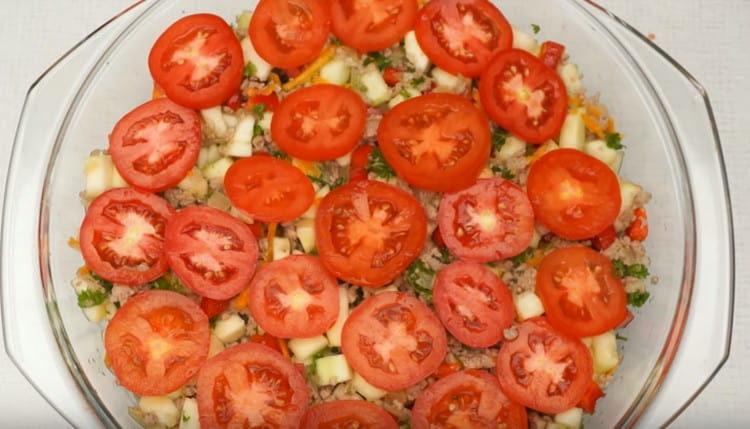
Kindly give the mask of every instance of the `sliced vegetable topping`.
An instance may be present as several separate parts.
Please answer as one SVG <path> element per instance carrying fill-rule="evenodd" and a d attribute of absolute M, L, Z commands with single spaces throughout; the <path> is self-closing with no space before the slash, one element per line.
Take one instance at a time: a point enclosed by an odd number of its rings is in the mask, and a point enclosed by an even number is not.
<path fill-rule="evenodd" d="M 381 408 L 367 401 L 355 400 L 338 400 L 318 404 L 309 409 L 302 424 L 301 429 L 321 429 L 325 428 L 334 429 L 338 428 L 377 429 L 397 429 L 398 427 L 393 417 Z"/>
<path fill-rule="evenodd" d="M 345 44 L 363 53 L 384 50 L 399 42 L 407 32 L 413 28 L 418 9 L 417 0 L 331 0 L 332 32 Z"/>

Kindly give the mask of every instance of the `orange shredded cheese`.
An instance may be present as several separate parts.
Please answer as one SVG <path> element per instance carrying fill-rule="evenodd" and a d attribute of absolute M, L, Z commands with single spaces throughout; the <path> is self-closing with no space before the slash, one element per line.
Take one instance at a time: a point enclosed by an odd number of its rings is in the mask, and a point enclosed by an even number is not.
<path fill-rule="evenodd" d="M 166 95 L 162 87 L 155 82 L 153 84 L 152 95 L 152 99 L 158 99 L 166 97 Z"/>
<path fill-rule="evenodd" d="M 78 239 L 74 237 L 70 237 L 67 242 L 68 246 L 76 250 L 80 250 L 80 243 Z"/>
<path fill-rule="evenodd" d="M 247 308 L 249 303 L 249 287 L 240 292 L 235 298 L 232 299 L 231 304 L 232 308 L 236 310 L 242 310 Z"/>
<path fill-rule="evenodd" d="M 289 350 L 287 344 L 285 340 L 280 338 L 277 338 L 279 346 L 280 349 L 282 354 L 285 358 L 290 359 L 290 355 Z"/>
<path fill-rule="evenodd" d="M 284 84 L 281 88 L 285 91 L 289 91 L 311 80 L 322 67 L 333 59 L 336 51 L 336 46 L 329 46 L 321 53 L 322 54 L 301 73 L 293 79 Z"/>
<path fill-rule="evenodd" d="M 267 242 L 267 249 L 265 257 L 265 261 L 269 263 L 273 261 L 273 246 L 277 228 L 278 224 L 276 223 L 271 223 L 268 225 Z"/>

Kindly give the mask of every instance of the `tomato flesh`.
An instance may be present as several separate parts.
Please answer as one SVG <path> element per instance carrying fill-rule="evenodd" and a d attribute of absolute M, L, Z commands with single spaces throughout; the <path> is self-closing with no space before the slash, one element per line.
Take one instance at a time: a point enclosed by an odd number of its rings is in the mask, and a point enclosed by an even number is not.
<path fill-rule="evenodd" d="M 436 65 L 451 73 L 473 78 L 479 76 L 494 54 L 510 48 L 513 41 L 513 32 L 510 24 L 501 12 L 488 0 L 432 0 L 420 11 L 416 26 L 416 36 L 421 48 Z"/>
<path fill-rule="evenodd" d="M 436 312 L 448 331 L 462 343 L 472 347 L 490 347 L 503 339 L 503 331 L 511 326 L 515 315 L 513 300 L 507 286 L 489 268 L 477 263 L 459 261 L 451 264 L 441 270 L 436 277 L 433 293 Z"/>
<path fill-rule="evenodd" d="M 515 339 L 504 342 L 498 355 L 496 367 L 497 375 L 503 392 L 513 401 L 543 413 L 554 414 L 570 409 L 580 402 L 588 387 L 593 375 L 593 365 L 591 353 L 580 340 L 566 336 L 552 328 L 544 317 L 527 320 L 517 326 L 518 335 Z"/>
<path fill-rule="evenodd" d="M 223 211 L 205 206 L 194 206 L 183 209 L 170 219 L 166 231 L 166 254 L 171 268 L 184 284 L 199 295 L 216 300 L 226 300 L 236 295 L 248 285 L 255 271 L 259 254 L 257 242 L 250 229 L 244 223 Z"/>
<path fill-rule="evenodd" d="M 363 135 L 366 121 L 366 107 L 361 97 L 353 91 L 336 85 L 319 84 L 296 91 L 282 101 L 272 119 L 271 131 L 274 142 L 285 152 L 296 158 L 313 161 L 334 160 L 352 151 Z"/>
<path fill-rule="evenodd" d="M 195 109 L 204 109 L 222 104 L 239 90 L 242 79 L 244 64 L 242 49 L 239 41 L 231 28 L 221 17 L 209 14 L 198 14 L 183 17 L 168 27 L 155 43 L 149 55 L 149 68 L 153 78 L 164 90 L 168 98 L 183 106 Z"/>
<path fill-rule="evenodd" d="M 402 190 L 381 182 L 364 180 L 348 184 L 335 189 L 326 196 L 319 205 L 316 220 L 316 242 L 321 259 L 326 268 L 339 278 L 354 284 L 367 287 L 380 287 L 389 283 L 414 261 L 422 251 L 426 238 L 426 215 L 421 205 L 414 197 Z"/>
<path fill-rule="evenodd" d="M 79 233 L 82 254 L 87 266 L 102 278 L 111 282 L 131 286 L 136 286 L 155 280 L 163 275 L 168 269 L 167 260 L 164 253 L 164 245 L 166 225 L 174 210 L 167 201 L 157 196 L 126 188 L 121 188 L 104 192 L 92 202 L 88 209 Z"/>
<path fill-rule="evenodd" d="M 178 105 L 165 98 L 150 101 L 136 108 L 118 121 L 110 136 L 109 147 L 113 162 L 124 179 L 133 187 L 152 192 L 160 192 L 175 186 L 181 181 L 194 166 L 198 158 L 201 146 L 201 122 L 196 112 Z"/>
<path fill-rule="evenodd" d="M 620 326 L 627 317 L 627 295 L 620 279 L 615 275 L 611 261 L 604 255 L 585 247 L 569 247 L 556 250 L 545 257 L 540 264 L 536 278 L 536 290 L 544 305 L 549 323 L 557 329 L 569 335 L 577 337 L 588 337 L 598 335 Z"/>
<path fill-rule="evenodd" d="M 342 331 L 342 350 L 352 368 L 371 384 L 387 391 L 397 391 L 413 385 L 434 373 L 443 361 L 447 350 L 447 338 L 445 332 L 438 319 L 427 306 L 416 298 L 400 292 L 385 292 L 366 299 L 348 317 Z"/>
<path fill-rule="evenodd" d="M 571 240 L 582 240 L 596 236 L 614 223 L 620 213 L 621 201 L 619 179 L 611 168 L 599 160 L 574 149 L 559 149 L 544 155 L 533 164 L 530 170 L 527 182 L 527 191 L 538 221 L 558 236 Z"/>
<path fill-rule="evenodd" d="M 335 278 L 328 273 L 316 257 L 304 255 L 293 255 L 266 265 L 255 277 L 250 286 L 250 310 L 257 323 L 267 332 L 279 338 L 304 338 L 323 334 L 336 322 L 339 310 L 339 289 Z"/>
<path fill-rule="evenodd" d="M 418 7 L 416 0 L 335 0 L 331 2 L 332 31 L 344 44 L 353 48 L 362 53 L 384 50 L 399 42 L 408 31 L 412 29 L 417 16 Z"/>
<path fill-rule="evenodd" d="M 558 136 L 567 113 L 568 105 L 567 91 L 556 71 L 548 67 L 534 55 L 518 49 L 510 49 L 498 53 L 492 60 L 482 74 L 479 85 L 481 102 L 487 113 L 497 124 L 529 143 L 540 144 Z"/>
<path fill-rule="evenodd" d="M 309 394 L 305 380 L 292 363 L 278 352 L 260 344 L 244 343 L 228 349 L 208 360 L 199 373 L 197 385 L 197 397 L 201 427 L 212 428 L 229 428 L 248 427 L 252 428 L 269 427 L 284 429 L 298 429 L 307 408 Z"/>
<path fill-rule="evenodd" d="M 104 340 L 108 361 L 120 384 L 127 389 L 141 396 L 154 396 L 163 395 L 174 391 L 195 375 L 207 358 L 209 343 L 209 329 L 208 318 L 194 302 L 178 293 L 167 291 L 146 291 L 129 298 L 117 312 L 107 327 Z"/>
<path fill-rule="evenodd" d="M 481 263 L 505 259 L 518 255 L 528 247 L 533 237 L 534 225 L 533 211 L 528 198 L 521 188 L 509 181 L 501 179 L 481 179 L 473 186 L 463 191 L 445 195 L 440 204 L 438 214 L 438 223 L 443 240 L 450 251 L 460 259 Z"/>
<path fill-rule="evenodd" d="M 434 93 L 410 99 L 401 103 L 385 114 L 378 128 L 378 141 L 383 154 L 388 162 L 405 181 L 418 188 L 441 192 L 451 192 L 466 188 L 474 183 L 489 159 L 491 142 L 490 132 L 486 118 L 481 111 L 465 98 L 454 94 Z"/>
<path fill-rule="evenodd" d="M 383 409 L 372 403 L 360 400 L 338 400 L 318 404 L 309 409 L 302 424 L 301 429 L 345 429 L 349 428 L 366 429 L 397 429 L 398 426 L 392 416 Z"/>
<path fill-rule="evenodd" d="M 496 378 L 486 372 L 478 370 L 466 370 L 444 377 L 431 385 L 419 394 L 412 410 L 412 425 L 413 429 L 454 428 L 493 428 L 524 429 L 528 428 L 527 414 L 524 407 L 509 400 L 503 392 Z"/>

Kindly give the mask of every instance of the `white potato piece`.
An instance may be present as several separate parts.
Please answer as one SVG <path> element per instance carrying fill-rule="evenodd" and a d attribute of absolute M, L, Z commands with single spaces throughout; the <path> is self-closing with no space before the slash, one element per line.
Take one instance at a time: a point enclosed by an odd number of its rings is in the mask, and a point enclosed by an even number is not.
<path fill-rule="evenodd" d="M 167 427 L 173 427 L 178 424 L 180 417 L 180 412 L 172 400 L 165 396 L 145 396 L 140 398 L 139 403 L 139 408 L 145 413 L 149 413 L 154 415 L 158 421 Z"/>
<path fill-rule="evenodd" d="M 337 319 L 333 326 L 326 332 L 326 336 L 328 339 L 330 346 L 335 347 L 341 347 L 341 333 L 345 322 L 349 314 L 349 309 L 347 288 L 343 286 L 339 286 L 339 314 Z"/>
<path fill-rule="evenodd" d="M 518 319 L 522 321 L 535 317 L 540 316 L 545 313 L 543 305 L 540 298 L 532 291 L 526 291 L 514 296 L 514 302 Z"/>
<path fill-rule="evenodd" d="M 315 361 L 317 378 L 319 385 L 332 385 L 351 380 L 353 376 L 353 372 L 343 354 L 338 354 L 320 358 Z"/>
<path fill-rule="evenodd" d="M 215 324 L 213 331 L 217 338 L 225 344 L 231 343 L 237 341 L 244 335 L 246 327 L 243 319 L 238 314 L 233 314 L 228 317 L 229 318 L 218 320 Z"/>
<path fill-rule="evenodd" d="M 302 362 L 306 361 L 317 353 L 326 348 L 329 344 L 327 338 L 323 334 L 315 337 L 307 338 L 290 339 L 288 342 L 288 347 L 297 359 Z"/>

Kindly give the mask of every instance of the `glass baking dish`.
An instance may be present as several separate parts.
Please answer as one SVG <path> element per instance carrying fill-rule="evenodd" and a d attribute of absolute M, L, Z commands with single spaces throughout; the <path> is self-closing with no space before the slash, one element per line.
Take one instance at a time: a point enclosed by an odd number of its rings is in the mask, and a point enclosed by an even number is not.
<path fill-rule="evenodd" d="M 649 211 L 651 233 L 648 243 L 653 273 L 660 277 L 650 300 L 627 328 L 624 360 L 596 414 L 588 418 L 585 427 L 655 427 L 668 424 L 702 389 L 726 360 L 730 346 L 734 280 L 734 256 L 731 212 L 721 148 L 710 104 L 703 88 L 676 62 L 631 27 L 593 2 L 580 0 L 507 0 L 497 2 L 517 28 L 540 24 L 543 38 L 563 42 L 585 75 L 584 83 L 590 93 L 599 93 L 625 135 L 628 148 L 622 175 L 644 186 L 654 195 Z M 83 185 L 82 163 L 92 149 L 106 147 L 108 131 L 121 115 L 150 96 L 151 80 L 146 63 L 147 53 L 156 37 L 177 17 L 198 12 L 213 12 L 231 21 L 236 13 L 256 3 L 236 0 L 163 0 L 138 2 L 103 25 L 54 64 L 30 89 L 16 136 L 8 178 L 2 228 L 2 301 L 6 348 L 12 359 L 37 390 L 75 427 L 136 427 L 126 412 L 134 397 L 118 386 L 104 365 L 101 327 L 88 322 L 76 304 L 76 295 L 68 283 L 82 262 L 80 255 L 67 245 L 68 238 L 76 235 L 83 212 L 77 196 Z"/>

